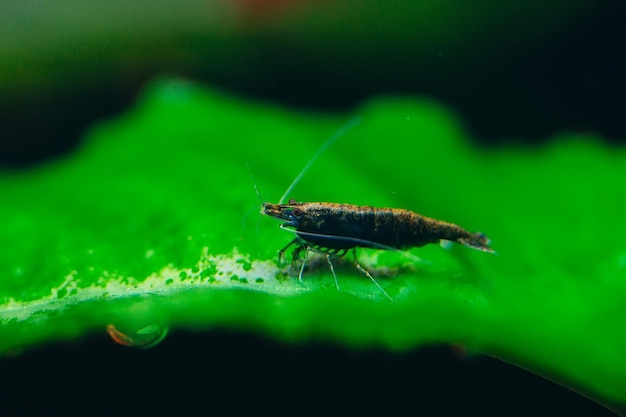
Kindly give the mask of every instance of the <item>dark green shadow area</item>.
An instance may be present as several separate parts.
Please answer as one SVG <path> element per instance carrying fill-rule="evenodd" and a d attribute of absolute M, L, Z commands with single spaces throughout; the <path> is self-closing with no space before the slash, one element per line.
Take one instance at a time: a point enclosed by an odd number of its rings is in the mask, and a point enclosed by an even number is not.
<path fill-rule="evenodd" d="M 128 114 L 94 128 L 82 149 L 68 158 L 29 171 L 3 174 L 0 178 L 0 245 L 0 351 L 13 352 L 49 341 L 75 338 L 110 326 L 140 334 L 170 327 L 202 330 L 216 326 L 249 329 L 289 340 L 326 339 L 356 347 L 378 345 L 400 350 L 440 342 L 464 344 L 468 349 L 493 355 L 546 376 L 608 404 L 626 403 L 626 246 L 623 241 L 626 225 L 622 218 L 626 181 L 626 150 L 606 147 L 598 138 L 571 135 L 555 138 L 542 149 L 510 148 L 491 150 L 473 148 L 461 125 L 448 111 L 430 101 L 411 98 L 374 99 L 354 111 L 363 120 L 320 157 L 291 194 L 297 200 L 342 202 L 406 208 L 490 235 L 496 256 L 456 245 L 446 249 L 434 245 L 409 251 L 421 262 L 403 254 L 361 249 L 360 258 L 396 302 L 392 303 L 348 262 L 335 262 L 341 288 L 338 293 L 324 260 L 311 260 L 303 283 L 276 264 L 276 252 L 294 236 L 278 228 L 278 222 L 262 216 L 246 161 L 264 198 L 275 202 L 325 139 L 352 117 L 299 113 L 265 104 L 245 102 L 183 81 L 162 80 L 149 87 Z"/>

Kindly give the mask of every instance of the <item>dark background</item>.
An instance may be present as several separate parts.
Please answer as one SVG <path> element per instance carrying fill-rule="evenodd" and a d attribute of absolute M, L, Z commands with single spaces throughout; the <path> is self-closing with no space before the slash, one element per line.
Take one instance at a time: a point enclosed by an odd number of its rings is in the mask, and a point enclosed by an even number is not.
<path fill-rule="evenodd" d="M 554 134 L 568 132 L 599 134 L 612 144 L 626 141 L 625 104 L 624 99 L 626 92 L 624 47 L 626 7 L 623 1 L 598 1 L 583 15 L 571 20 L 560 30 L 540 38 L 518 41 L 514 36 L 491 44 L 491 53 L 478 57 L 441 55 L 438 59 L 451 61 L 446 71 L 441 71 L 420 60 L 394 50 L 379 59 L 385 62 L 375 69 L 371 59 L 340 66 L 334 71 L 309 65 L 307 54 L 297 55 L 270 36 L 259 35 L 254 46 L 257 66 L 250 70 L 237 66 L 236 70 L 208 66 L 190 68 L 174 63 L 160 65 L 158 69 L 146 67 L 123 74 L 100 74 L 91 82 L 84 82 L 51 94 L 30 93 L 16 97 L 0 95 L 0 165 L 16 167 L 28 166 L 71 151 L 80 140 L 85 129 L 93 123 L 112 117 L 128 108 L 144 84 L 159 73 L 175 73 L 243 96 L 266 100 L 293 107 L 322 110 L 349 110 L 363 100 L 379 94 L 394 94 L 427 96 L 448 105 L 460 115 L 477 142 L 489 146 L 509 142 L 535 144 L 546 141 Z"/>
<path fill-rule="evenodd" d="M 146 352 L 116 345 L 103 333 L 75 344 L 56 344 L 0 360 L 0 416 L 75 415 L 409 415 L 607 416 L 613 413 L 575 393 L 525 371 L 484 356 L 462 357 L 447 346 L 425 348 L 400 354 L 377 349 L 354 351 L 327 343 L 285 344 L 255 335 L 221 331 L 201 333 L 173 333 L 160 345 Z M 373 78 L 353 73 L 318 73 L 294 58 L 269 71 L 259 70 L 249 77 L 236 77 L 224 72 L 182 71 L 176 67 L 166 69 L 238 94 L 308 109 L 346 110 L 372 95 L 393 93 L 426 95 L 449 105 L 461 116 L 480 146 L 496 146 L 512 142 L 536 146 L 560 131 L 599 134 L 612 144 L 626 141 L 624 41 L 626 37 L 625 6 L 619 1 L 604 3 L 551 36 L 529 43 L 513 43 L 514 52 L 451 74 L 420 73 L 419 64 L 397 57 L 396 67 L 403 70 Z M 26 168 L 73 151 L 87 126 L 126 111 L 144 83 L 163 70 L 155 71 L 143 71 L 121 81 L 113 77 L 80 89 L 59 90 L 55 94 L 0 98 L 0 167 Z M 262 53 L 279 58 L 284 51 L 269 43 Z"/>
<path fill-rule="evenodd" d="M 606 408 L 535 375 L 485 356 L 464 356 L 447 346 L 424 348 L 400 354 L 378 349 L 357 351 L 326 343 L 285 344 L 253 335 L 219 331 L 200 333 L 174 333 L 149 351 L 115 345 L 102 331 L 102 335 L 77 344 L 52 346 L 25 354 L 15 359 L 5 358 L 0 362 L 0 406 L 3 416 L 101 416 L 198 415 L 310 416 L 388 416 L 402 415 L 425 416 L 614 416 Z"/>

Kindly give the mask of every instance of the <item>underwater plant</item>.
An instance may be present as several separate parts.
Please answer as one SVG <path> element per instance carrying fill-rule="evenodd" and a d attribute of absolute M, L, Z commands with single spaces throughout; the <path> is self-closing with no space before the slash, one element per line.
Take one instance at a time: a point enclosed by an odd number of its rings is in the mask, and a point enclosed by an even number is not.
<path fill-rule="evenodd" d="M 508 146 L 489 149 L 473 146 L 461 124 L 446 109 L 429 100 L 413 98 L 372 99 L 353 111 L 363 121 L 340 138 L 313 165 L 291 193 L 298 201 L 323 201 L 405 208 L 487 233 L 497 254 L 492 256 L 460 245 L 415 247 L 407 253 L 361 248 L 358 259 L 384 289 L 383 293 L 348 262 L 334 261 L 340 292 L 324 258 L 311 254 L 302 282 L 289 266 L 278 265 L 276 252 L 294 238 L 274 221 L 257 213 L 260 209 L 246 164 L 250 167 L 261 196 L 275 202 L 327 137 L 352 116 L 297 112 L 261 103 L 245 102 L 181 80 L 163 79 L 150 86 L 130 112 L 92 128 L 84 145 L 74 154 L 28 170 L 3 173 L 0 179 L 3 255 L 0 259 L 0 352 L 14 353 L 53 341 L 70 340 L 105 328 L 120 343 L 143 347 L 158 344 L 170 328 L 200 331 L 216 327 L 242 328 L 288 340 L 327 339 L 353 347 L 381 346 L 391 350 L 405 350 L 435 343 L 455 343 L 545 375 L 612 407 L 626 402 L 626 334 L 622 317 L 626 303 L 626 247 L 622 240 L 626 227 L 622 220 L 626 151 L 586 135 L 563 135 L 536 149 Z"/>

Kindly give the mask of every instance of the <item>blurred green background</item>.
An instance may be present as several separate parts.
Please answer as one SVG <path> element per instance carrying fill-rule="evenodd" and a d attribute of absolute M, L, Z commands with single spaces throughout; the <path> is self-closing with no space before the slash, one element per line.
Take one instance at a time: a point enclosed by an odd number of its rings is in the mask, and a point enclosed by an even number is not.
<path fill-rule="evenodd" d="M 547 1 L 396 1 L 391 5 L 383 1 L 244 0 L 153 2 L 148 6 L 136 1 L 96 2 L 30 0 L 3 4 L 0 16 L 0 163 L 20 165 L 38 161 L 71 149 L 92 122 L 123 111 L 148 79 L 164 73 L 183 75 L 240 94 L 302 108 L 348 109 L 372 95 L 395 93 L 432 97 L 456 108 L 477 141 L 493 144 L 507 140 L 538 142 L 564 130 L 598 132 L 611 141 L 626 137 L 624 125 L 620 122 L 619 92 L 624 86 L 620 53 L 622 2 L 605 0 Z"/>
<path fill-rule="evenodd" d="M 458 115 L 476 146 L 495 149 L 515 143 L 514 153 L 521 154 L 563 132 L 593 133 L 609 143 L 623 143 L 626 133 L 622 120 L 621 94 L 624 66 L 618 55 L 625 32 L 621 24 L 622 3 L 615 1 L 470 1 L 269 1 L 239 0 L 136 3 L 132 1 L 89 4 L 67 0 L 54 2 L 32 1 L 0 5 L 0 165 L 7 171 L 32 169 L 73 154 L 92 125 L 127 111 L 144 85 L 156 76 L 166 74 L 189 78 L 245 99 L 291 108 L 330 112 L 350 110 L 367 98 L 390 95 L 417 96 L 445 105 Z M 251 408 L 306 411 L 301 404 L 316 400 L 321 414 L 343 414 L 357 410 L 362 414 L 445 414 L 476 413 L 490 415 L 610 415 L 602 407 L 546 381 L 484 357 L 457 358 L 446 348 L 434 348 L 399 355 L 382 351 L 352 352 L 328 345 L 290 346 L 253 336 L 222 332 L 176 335 L 154 350 L 139 353 L 117 349 L 101 336 L 76 346 L 56 346 L 1 363 L 3 375 L 9 375 L 2 390 L 0 411 L 19 416 L 21 393 L 39 372 L 47 389 L 35 392 L 54 403 L 68 391 L 76 393 L 79 404 L 90 404 L 95 397 L 80 381 L 89 380 L 100 396 L 117 386 L 136 411 L 162 412 L 175 404 L 187 410 L 213 406 L 200 401 L 208 391 L 228 400 L 214 403 L 215 408 L 230 403 L 234 412 L 251 412 L 240 403 L 247 390 L 262 390 Z M 262 136 L 269 156 L 289 150 L 305 160 L 296 143 L 276 143 Z M 178 403 L 135 400 L 155 397 L 186 398 Z M 302 386 L 302 392 L 281 395 L 282 384 Z M 63 374 L 62 384 L 49 383 Z"/>

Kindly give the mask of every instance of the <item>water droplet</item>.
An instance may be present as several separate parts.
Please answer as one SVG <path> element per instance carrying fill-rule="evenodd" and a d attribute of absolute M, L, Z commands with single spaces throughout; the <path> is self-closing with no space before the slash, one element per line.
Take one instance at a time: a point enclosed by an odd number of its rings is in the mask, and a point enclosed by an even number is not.
<path fill-rule="evenodd" d="M 166 336 L 169 330 L 168 326 L 161 323 L 153 323 L 133 331 L 122 331 L 112 324 L 107 325 L 106 329 L 111 338 L 117 343 L 121 345 L 143 349 L 147 349 L 158 345 Z"/>

